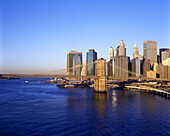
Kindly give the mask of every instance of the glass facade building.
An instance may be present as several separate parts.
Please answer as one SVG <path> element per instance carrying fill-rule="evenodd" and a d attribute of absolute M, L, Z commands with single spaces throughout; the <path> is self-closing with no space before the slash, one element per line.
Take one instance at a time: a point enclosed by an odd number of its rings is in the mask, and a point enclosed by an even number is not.
<path fill-rule="evenodd" d="M 82 64 L 82 52 L 72 51 L 70 52 L 68 52 L 67 55 L 67 75 L 76 75 L 76 65 L 78 65 Z M 79 61 L 80 64 L 78 64 Z"/>
<path fill-rule="evenodd" d="M 96 53 L 94 49 L 90 49 L 88 53 L 87 51 L 87 59 L 86 57 L 87 63 L 87 75 L 95 75 L 95 65 L 94 61 L 97 60 L 97 51 Z"/>
<path fill-rule="evenodd" d="M 142 60 L 138 59 L 139 58 L 134 58 L 132 61 L 132 76 L 135 77 L 139 77 L 141 74 L 141 66 Z"/>
<path fill-rule="evenodd" d="M 82 63 L 82 54 L 74 54 L 73 58 L 74 56 L 73 60 L 75 61 L 73 62 L 74 66 L 72 67 L 75 67 L 76 66 L 78 61 L 78 57 L 80 57 L 81 65 Z"/>

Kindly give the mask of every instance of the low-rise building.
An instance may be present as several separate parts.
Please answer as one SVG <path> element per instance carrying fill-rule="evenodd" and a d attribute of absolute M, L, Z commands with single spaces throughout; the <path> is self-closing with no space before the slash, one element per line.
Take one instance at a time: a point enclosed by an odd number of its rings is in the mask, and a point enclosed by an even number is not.
<path fill-rule="evenodd" d="M 147 71 L 147 78 L 156 78 L 156 72 L 151 70 L 149 71 Z"/>

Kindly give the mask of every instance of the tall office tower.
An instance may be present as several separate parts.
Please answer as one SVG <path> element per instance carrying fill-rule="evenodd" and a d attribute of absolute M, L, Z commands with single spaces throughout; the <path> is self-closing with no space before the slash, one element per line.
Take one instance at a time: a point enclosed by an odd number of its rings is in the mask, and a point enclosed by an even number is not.
<path fill-rule="evenodd" d="M 139 56 L 139 50 L 137 46 L 136 41 L 135 44 L 133 48 L 133 59 Z"/>
<path fill-rule="evenodd" d="M 162 62 L 168 58 L 170 58 L 170 50 L 168 49 L 169 50 L 162 51 L 161 54 L 161 62 Z"/>
<path fill-rule="evenodd" d="M 140 55 L 137 57 L 140 61 L 140 74 L 143 75 L 143 64 L 144 60 L 143 62 L 143 56 Z"/>
<path fill-rule="evenodd" d="M 144 59 L 150 59 L 151 69 L 153 65 L 155 63 L 157 63 L 157 42 L 155 41 L 144 41 L 143 44 Z"/>
<path fill-rule="evenodd" d="M 111 60 L 107 62 L 107 66 L 108 74 L 106 75 L 110 76 L 113 76 L 113 71 L 112 58 Z"/>
<path fill-rule="evenodd" d="M 79 62 L 80 60 L 80 64 L 78 65 L 82 64 L 82 52 L 72 51 L 68 52 L 67 53 L 67 68 L 66 72 L 67 70 L 67 75 L 76 75 L 76 66 Z"/>
<path fill-rule="evenodd" d="M 132 61 L 132 76 L 135 77 L 139 77 L 141 74 L 141 60 L 137 58 L 134 58 Z"/>
<path fill-rule="evenodd" d="M 165 73 L 164 78 L 168 78 L 170 81 L 170 66 L 166 66 L 168 65 L 164 66 L 164 75 Z"/>
<path fill-rule="evenodd" d="M 144 60 L 143 67 L 143 74 L 146 78 L 147 74 L 147 71 L 150 71 L 150 61 L 151 60 L 148 59 Z"/>
<path fill-rule="evenodd" d="M 86 57 L 87 63 L 87 75 L 95 75 L 95 60 L 97 60 L 97 51 L 96 53 L 94 49 L 90 49 L 88 53 L 87 51 L 87 57 L 86 55 L 87 59 Z"/>
<path fill-rule="evenodd" d="M 85 60 L 82 68 L 81 75 L 82 76 L 87 76 L 87 69 L 86 60 Z"/>
<path fill-rule="evenodd" d="M 114 51 L 112 47 L 111 46 L 109 51 L 110 57 L 109 55 L 110 61 L 112 59 L 114 55 Z"/>
<path fill-rule="evenodd" d="M 170 66 L 167 65 L 165 66 L 160 63 L 161 64 L 157 65 L 156 70 L 157 75 L 158 74 L 160 78 L 166 78 L 170 79 Z"/>
<path fill-rule="evenodd" d="M 157 67 L 156 72 L 159 76 L 160 78 L 164 78 L 164 74 L 165 76 L 164 71 L 164 66 L 160 63 Z"/>
<path fill-rule="evenodd" d="M 75 72 L 76 77 L 77 76 L 80 76 L 81 75 L 82 65 L 81 60 L 79 55 L 77 61 Z"/>
<path fill-rule="evenodd" d="M 163 60 L 162 59 L 162 52 L 167 51 L 168 52 L 169 51 L 170 53 L 170 49 L 166 48 L 161 48 L 160 50 L 159 48 L 160 61 L 161 64 Z"/>
<path fill-rule="evenodd" d="M 114 58 L 114 73 L 115 77 L 128 77 L 129 75 L 129 64 L 130 58 L 126 56 L 117 56 L 115 57 Z"/>
<path fill-rule="evenodd" d="M 116 49 L 116 56 L 126 56 L 126 49 L 123 41 L 122 39 L 120 44 Z"/>
<path fill-rule="evenodd" d="M 122 39 L 120 44 L 116 49 L 116 56 L 113 57 L 113 67 L 114 65 L 113 75 L 119 77 L 128 77 L 129 75 L 129 65 L 130 59 L 127 55 L 126 57 L 126 49 L 123 41 Z"/>

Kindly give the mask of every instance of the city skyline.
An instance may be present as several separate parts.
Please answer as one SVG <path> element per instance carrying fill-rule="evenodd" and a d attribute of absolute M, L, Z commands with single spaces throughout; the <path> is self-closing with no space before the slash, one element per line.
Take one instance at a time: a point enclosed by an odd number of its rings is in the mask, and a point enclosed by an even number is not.
<path fill-rule="evenodd" d="M 133 0 L 127 1 L 123 0 L 119 1 L 83 1 L 79 2 L 75 0 L 71 2 L 67 1 L 54 1 L 48 2 L 44 0 L 39 4 L 40 1 L 18 1 L 20 0 L 12 1 L 9 0 L 5 1 L 1 1 L 2 10 L 1 27 L 1 41 L 2 39 L 0 62 L 1 66 L 0 71 L 2 73 L 38 73 L 59 69 L 66 68 L 66 53 L 71 50 L 75 50 L 83 52 L 83 62 L 86 57 L 85 55 L 88 49 L 94 49 L 98 54 L 98 58 L 104 58 L 109 60 L 109 49 L 111 45 L 115 49 L 122 39 L 124 40 L 127 50 L 127 54 L 132 60 L 133 51 L 133 47 L 136 41 L 139 48 L 139 54 L 143 56 L 143 41 L 149 40 L 153 41 L 157 41 L 157 54 L 159 54 L 159 48 L 166 48 L 170 47 L 169 30 L 168 20 L 169 18 L 169 4 L 167 0 L 161 1 L 162 0 L 150 1 L 139 1 L 137 2 Z"/>

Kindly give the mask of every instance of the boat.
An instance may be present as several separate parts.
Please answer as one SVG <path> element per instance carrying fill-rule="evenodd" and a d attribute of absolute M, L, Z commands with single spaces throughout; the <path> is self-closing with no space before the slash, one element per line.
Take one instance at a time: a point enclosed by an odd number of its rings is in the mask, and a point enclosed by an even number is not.
<path fill-rule="evenodd" d="M 25 81 L 25 83 L 29 83 L 29 81 Z"/>
<path fill-rule="evenodd" d="M 65 81 L 61 83 L 58 83 L 56 86 L 60 88 L 64 88 L 66 84 L 67 85 L 68 85 L 70 84 L 66 81 Z"/>
<path fill-rule="evenodd" d="M 68 81 L 70 82 L 66 81 L 62 82 L 63 83 L 59 83 L 58 82 L 57 87 L 62 88 L 71 88 L 75 87 L 79 88 L 90 87 L 91 84 L 92 83 L 85 80 L 81 81 Z"/>

